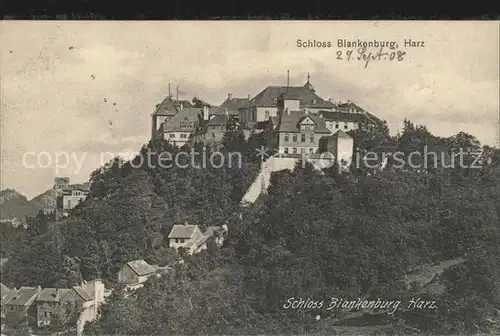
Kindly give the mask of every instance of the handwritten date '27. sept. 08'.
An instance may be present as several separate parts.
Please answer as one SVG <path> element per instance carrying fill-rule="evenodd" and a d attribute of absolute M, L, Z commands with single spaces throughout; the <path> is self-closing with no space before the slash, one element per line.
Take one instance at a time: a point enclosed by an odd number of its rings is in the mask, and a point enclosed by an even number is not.
<path fill-rule="evenodd" d="M 336 52 L 337 56 L 337 60 L 345 60 L 349 61 L 353 60 L 364 61 L 364 68 L 367 68 L 368 64 L 372 61 L 379 61 L 383 60 L 400 62 L 404 60 L 404 56 L 406 55 L 406 52 L 398 50 L 394 50 L 384 51 L 384 46 L 374 52 L 370 51 L 365 47 L 361 47 L 356 50 L 352 49 L 344 51 L 340 50 Z"/>

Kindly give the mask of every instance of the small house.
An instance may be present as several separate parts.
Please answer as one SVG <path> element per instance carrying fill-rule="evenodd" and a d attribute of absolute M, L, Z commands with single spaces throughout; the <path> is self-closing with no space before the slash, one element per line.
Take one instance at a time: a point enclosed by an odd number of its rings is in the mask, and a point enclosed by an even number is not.
<path fill-rule="evenodd" d="M 197 225 L 191 225 L 185 224 L 183 225 L 174 225 L 168 237 L 170 247 L 177 249 L 182 248 L 186 249 L 189 254 L 192 254 L 196 248 L 196 243 L 205 236 L 201 231 Z"/>
<path fill-rule="evenodd" d="M 126 285 L 141 284 L 145 282 L 150 276 L 156 273 L 156 269 L 143 260 L 141 259 L 128 262 L 124 265 L 123 265 L 118 274 L 118 282 Z"/>

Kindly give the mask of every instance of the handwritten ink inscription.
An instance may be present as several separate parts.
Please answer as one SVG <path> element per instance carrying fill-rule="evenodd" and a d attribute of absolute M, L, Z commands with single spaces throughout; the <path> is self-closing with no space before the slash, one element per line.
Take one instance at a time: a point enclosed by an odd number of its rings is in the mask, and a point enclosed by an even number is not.
<path fill-rule="evenodd" d="M 385 47 L 381 47 L 378 49 L 369 51 L 367 47 L 361 47 L 357 49 L 349 49 L 344 51 L 340 50 L 336 52 L 337 60 L 343 60 L 352 61 L 352 60 L 364 62 L 364 68 L 367 68 L 370 62 L 377 61 L 390 61 L 399 62 L 403 61 L 406 54 L 406 52 L 404 51 L 392 49 L 385 49 Z"/>

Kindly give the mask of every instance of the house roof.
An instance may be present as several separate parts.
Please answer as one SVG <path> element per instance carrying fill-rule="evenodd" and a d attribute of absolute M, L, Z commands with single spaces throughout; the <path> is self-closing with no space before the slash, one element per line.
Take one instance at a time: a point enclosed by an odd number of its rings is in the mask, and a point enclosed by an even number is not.
<path fill-rule="evenodd" d="M 198 227 L 197 225 L 174 225 L 168 237 L 169 239 L 172 238 L 190 238 Z"/>
<path fill-rule="evenodd" d="M 174 116 L 178 111 L 177 105 L 173 98 L 169 96 L 168 95 L 156 109 L 153 113 L 153 115 L 160 116 Z"/>
<path fill-rule="evenodd" d="M 268 86 L 256 96 L 250 100 L 249 105 L 251 107 L 258 107 L 277 106 L 277 103 L 281 95 L 286 94 L 287 97 L 293 97 L 296 99 L 300 100 L 300 105 L 304 106 L 322 108 L 332 108 L 336 105 L 319 97 L 315 92 L 307 87 L 299 86 L 301 87 L 272 86 Z"/>
<path fill-rule="evenodd" d="M 279 126 L 278 127 L 278 132 L 283 132 L 292 133 L 301 131 L 298 124 L 307 118 L 310 118 L 316 125 L 314 133 L 323 133 L 328 134 L 331 132 L 326 127 L 324 119 L 319 118 L 313 114 L 309 113 L 305 111 L 301 110 L 302 111 L 285 111 L 281 113 Z"/>
<path fill-rule="evenodd" d="M 80 286 L 74 286 L 73 288 L 74 292 L 78 294 L 83 300 L 87 301 L 91 301 L 93 300 L 93 296 L 89 295 L 91 294 L 89 293 Z"/>
<path fill-rule="evenodd" d="M 36 301 L 53 302 L 58 302 L 59 300 L 59 294 L 58 289 L 54 288 L 44 288 L 40 293 L 37 298 Z"/>
<path fill-rule="evenodd" d="M 33 287 L 21 287 L 15 294 L 10 301 L 5 304 L 19 306 L 27 306 L 31 304 L 34 300 L 39 292 L 39 288 Z"/>
<path fill-rule="evenodd" d="M 228 97 L 220 106 L 221 109 L 226 109 L 231 113 L 235 113 L 240 108 L 245 107 L 249 104 L 249 99 L 247 98 L 230 98 Z"/>
<path fill-rule="evenodd" d="M 139 276 L 147 275 L 156 272 L 155 268 L 154 268 L 145 261 L 141 259 L 140 260 L 136 260 L 125 263 Z"/>
<path fill-rule="evenodd" d="M 318 111 L 317 116 L 327 121 L 338 122 L 346 122 L 365 123 L 370 121 L 365 114 L 361 113 L 352 113 L 336 111 Z"/>
<path fill-rule="evenodd" d="M 350 101 L 346 103 L 337 104 L 336 109 L 340 112 L 342 112 L 350 114 L 364 114 L 366 117 L 368 122 L 381 124 L 383 121 L 374 115 L 367 111 L 362 108 L 353 102 Z"/>
<path fill-rule="evenodd" d="M 167 121 L 163 123 L 163 132 L 191 132 L 195 131 L 199 120 L 199 116 L 203 111 L 199 108 L 184 108 Z"/>

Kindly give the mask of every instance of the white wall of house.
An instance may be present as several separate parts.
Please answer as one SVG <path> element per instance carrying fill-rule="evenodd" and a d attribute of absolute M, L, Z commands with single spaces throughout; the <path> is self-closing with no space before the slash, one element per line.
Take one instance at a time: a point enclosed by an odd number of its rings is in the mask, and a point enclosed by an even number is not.
<path fill-rule="evenodd" d="M 164 139 L 177 146 L 180 147 L 187 143 L 189 140 L 192 133 L 193 132 L 165 132 L 164 135 Z"/>
<path fill-rule="evenodd" d="M 289 111 L 299 111 L 300 109 L 300 100 L 285 99 L 284 102 L 284 109 L 286 112 L 287 108 Z"/>

